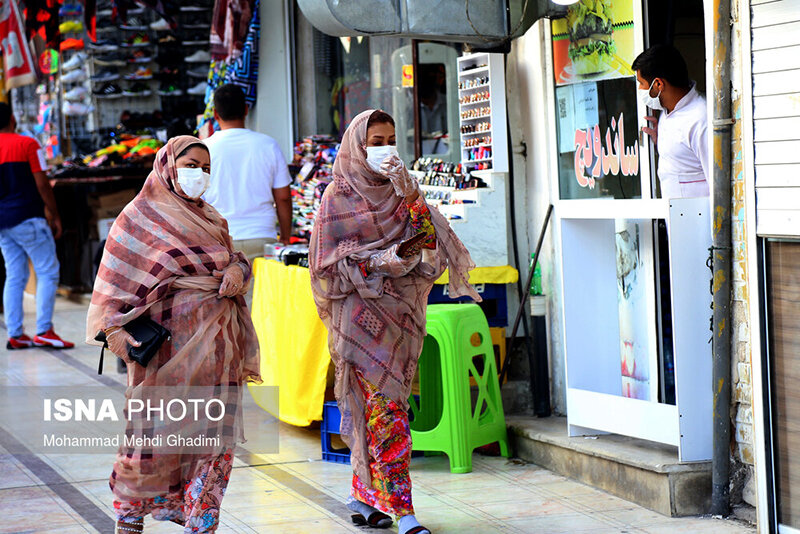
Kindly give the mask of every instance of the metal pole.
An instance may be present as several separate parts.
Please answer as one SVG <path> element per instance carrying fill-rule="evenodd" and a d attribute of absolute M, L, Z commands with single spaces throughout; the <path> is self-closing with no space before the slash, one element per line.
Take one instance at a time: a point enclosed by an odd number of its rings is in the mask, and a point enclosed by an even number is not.
<path fill-rule="evenodd" d="M 511 350 L 514 344 L 516 334 L 522 315 L 525 310 L 525 299 L 528 293 L 523 293 L 514 323 L 510 333 L 510 342 L 506 352 L 507 356 L 503 363 L 499 377 L 500 384 L 502 384 L 508 368 L 508 363 L 510 359 Z M 554 205 L 550 204 L 546 213 L 534 255 L 533 263 L 529 271 L 527 279 L 524 288 L 530 288 L 530 286 L 536 265 L 538 261 L 545 234 L 549 224 Z M 534 369 L 532 365 L 530 371 L 532 381 L 534 377 Z"/>
<path fill-rule="evenodd" d="M 713 238 L 712 259 L 713 283 L 713 367 L 712 371 L 713 399 L 712 510 L 712 514 L 726 516 L 729 512 L 730 425 L 731 375 L 731 251 L 732 247 L 731 228 L 731 149 L 732 127 L 730 54 L 731 38 L 731 0 L 714 0 L 713 14 L 714 36 L 713 80 L 713 196 L 712 231 Z"/>
<path fill-rule="evenodd" d="M 413 106 L 414 128 L 414 160 L 419 159 L 422 155 L 421 120 L 419 93 L 419 61 L 418 56 L 419 40 L 413 40 L 411 45 L 412 51 L 413 91 Z"/>

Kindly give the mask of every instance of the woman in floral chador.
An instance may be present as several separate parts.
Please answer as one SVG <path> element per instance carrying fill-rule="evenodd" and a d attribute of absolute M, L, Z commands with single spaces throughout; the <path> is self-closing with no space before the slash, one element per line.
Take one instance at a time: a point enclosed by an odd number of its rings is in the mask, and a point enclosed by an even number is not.
<path fill-rule="evenodd" d="M 144 516 L 149 514 L 156 520 L 170 520 L 185 526 L 184 533 L 214 533 L 218 527 L 220 506 L 232 469 L 234 444 L 243 441 L 241 405 L 242 386 L 246 382 L 260 383 L 258 342 L 243 298 L 252 269 L 243 254 L 234 251 L 225 220 L 200 198 L 208 184 L 209 152 L 199 139 L 187 135 L 171 139 L 156 155 L 155 166 L 137 197 L 119 214 L 108 237 L 88 313 L 87 341 L 92 342 L 100 332 L 105 333 L 110 350 L 128 363 L 128 399 L 164 400 L 195 398 L 200 387 L 225 405 L 225 416 L 218 421 L 201 421 L 177 429 L 198 436 L 219 436 L 218 444 L 198 449 L 185 448 L 162 451 L 154 447 L 121 446 L 110 479 L 119 534 L 143 532 Z M 128 357 L 129 347 L 141 344 L 123 327 L 138 317 L 148 317 L 172 333 L 145 367 Z M 137 419 L 128 422 L 127 433 L 137 436 L 151 436 L 171 427 Z"/>
<path fill-rule="evenodd" d="M 309 262 L 313 292 L 318 311 L 329 332 L 329 349 L 336 367 L 335 394 L 342 414 L 341 435 L 350 448 L 354 474 L 348 507 L 354 512 L 353 523 L 388 529 L 393 520 L 386 513 L 397 515 L 400 534 L 429 534 L 429 530 L 419 524 L 414 515 L 409 474 L 411 443 L 407 412 L 409 395 L 425 335 L 427 298 L 435 280 L 449 267 L 450 296 L 470 295 L 479 302 L 480 298 L 468 283 L 468 271 L 474 266 L 468 252 L 438 210 L 429 208 L 395 150 L 395 128 L 393 119 L 384 112 L 370 110 L 357 115 L 346 131 L 333 168 L 334 180 L 326 189 L 311 238 Z M 399 243 L 416 235 L 422 239 L 410 252 L 399 248 Z"/>

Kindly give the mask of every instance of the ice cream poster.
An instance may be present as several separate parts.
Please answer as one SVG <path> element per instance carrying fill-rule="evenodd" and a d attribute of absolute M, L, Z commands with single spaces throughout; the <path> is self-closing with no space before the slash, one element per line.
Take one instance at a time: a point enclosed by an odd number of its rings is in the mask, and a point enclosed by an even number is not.
<path fill-rule="evenodd" d="M 633 6 L 632 0 L 580 0 L 568 8 L 567 17 L 552 21 L 553 59 L 556 85 L 633 76 L 630 66 L 634 58 L 634 39 Z"/>

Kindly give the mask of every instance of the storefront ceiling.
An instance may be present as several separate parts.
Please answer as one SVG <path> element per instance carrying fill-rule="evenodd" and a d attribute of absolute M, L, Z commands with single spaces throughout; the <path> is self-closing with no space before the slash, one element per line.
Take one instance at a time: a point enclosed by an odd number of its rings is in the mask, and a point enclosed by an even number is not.
<path fill-rule="evenodd" d="M 563 16 L 566 8 L 548 0 L 528 0 L 524 14 L 525 0 L 313 0 L 298 0 L 299 6 L 310 23 L 324 33 L 335 36 L 381 35 L 478 44 L 499 43 L 520 36 L 537 20 L 544 17 Z"/>

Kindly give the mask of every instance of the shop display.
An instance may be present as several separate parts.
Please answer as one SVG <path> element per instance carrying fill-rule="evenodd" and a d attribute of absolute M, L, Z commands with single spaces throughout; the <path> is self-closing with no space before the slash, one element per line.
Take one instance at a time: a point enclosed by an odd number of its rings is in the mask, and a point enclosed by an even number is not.
<path fill-rule="evenodd" d="M 146 175 L 147 169 L 151 167 L 157 150 L 163 146 L 162 142 L 148 135 L 137 136 L 129 134 L 122 134 L 117 142 L 113 142 L 95 152 L 69 159 L 55 166 L 50 173 L 51 177 L 58 179 L 64 177 L 79 177 L 102 176 L 110 173 L 120 174 L 122 169 L 126 168 L 142 175 Z"/>
<path fill-rule="evenodd" d="M 325 189 L 332 180 L 332 166 L 339 148 L 339 144 L 334 138 L 327 136 L 311 136 L 296 144 L 294 159 L 290 168 L 295 182 L 291 185 L 293 205 L 293 238 L 305 241 L 309 240 L 321 199 Z"/>
<path fill-rule="evenodd" d="M 473 53 L 458 58 L 459 114 L 461 121 L 461 162 L 466 168 L 466 172 L 491 170 L 501 172 L 508 172 L 508 157 L 505 106 L 504 68 L 502 55 L 489 53 Z"/>
<path fill-rule="evenodd" d="M 446 162 L 440 159 L 428 158 L 420 158 L 411 165 L 411 170 L 415 171 L 415 175 L 423 189 L 427 186 L 442 188 L 448 188 L 452 190 L 465 190 L 487 187 L 486 183 L 482 178 L 472 175 L 465 165 Z M 426 198 L 435 198 L 441 201 L 441 198 L 434 196 L 429 197 L 426 193 Z"/>

